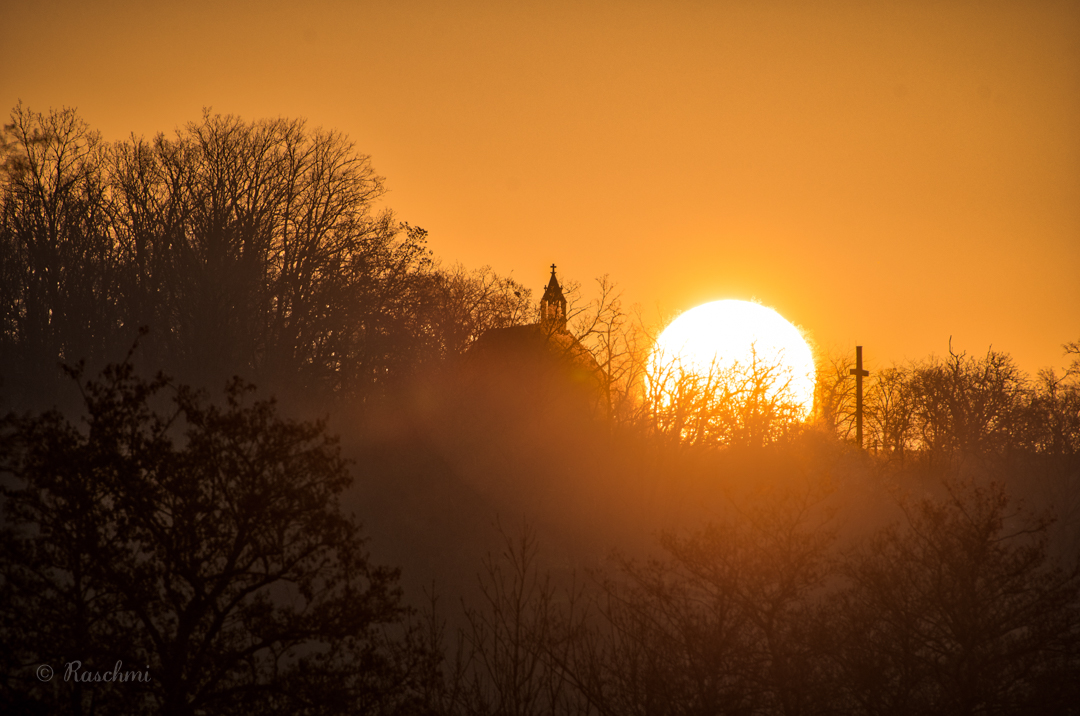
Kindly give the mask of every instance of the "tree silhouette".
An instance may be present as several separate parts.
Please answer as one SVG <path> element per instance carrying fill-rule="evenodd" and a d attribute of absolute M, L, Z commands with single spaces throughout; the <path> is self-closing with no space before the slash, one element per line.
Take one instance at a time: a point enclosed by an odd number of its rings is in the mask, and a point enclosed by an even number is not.
<path fill-rule="evenodd" d="M 465 625 L 458 636 L 458 651 L 455 666 L 456 679 L 449 690 L 454 695 L 447 708 L 465 713 L 521 716 L 588 713 L 565 670 L 569 645 L 567 634 L 579 619 L 573 612 L 579 592 L 572 584 L 563 595 L 554 587 L 550 573 L 541 572 L 537 563 L 538 549 L 535 533 L 526 525 L 517 537 L 510 537 L 500 531 L 504 545 L 498 554 L 489 553 L 484 560 L 480 582 L 481 608 L 465 608 Z"/>
<path fill-rule="evenodd" d="M 873 714 L 1071 713 L 1076 701 L 1075 673 L 1080 664 L 1080 616 L 1076 609 L 1080 583 L 1080 565 L 1055 566 L 1047 558 L 1046 521 L 1024 513 L 997 483 L 983 486 L 970 482 L 947 481 L 945 498 L 905 501 L 906 525 L 884 529 L 868 545 L 849 556 L 842 568 L 851 584 L 835 601 L 838 616 L 831 631 L 850 712 Z"/>
<path fill-rule="evenodd" d="M 427 344 L 423 348 L 429 361 L 462 356 L 476 340 L 488 330 L 524 324 L 532 318 L 531 290 L 510 278 L 500 276 L 487 266 L 470 271 L 459 264 L 449 268 L 433 271 L 428 278 L 421 307 L 420 321 L 423 325 L 422 333 L 427 337 Z"/>
<path fill-rule="evenodd" d="M 305 389 L 360 392 L 405 361 L 407 322 L 421 296 L 414 285 L 429 263 L 423 233 L 394 221 L 389 211 L 377 212 L 374 203 L 384 192 L 382 178 L 375 174 L 369 159 L 337 132 L 308 129 L 303 121 L 281 119 L 250 122 L 205 112 L 201 122 L 190 123 L 171 139 L 135 140 L 114 147 L 111 175 L 116 205 L 115 235 L 126 251 L 126 321 L 155 328 L 147 347 L 153 361 L 214 384 L 233 373 L 276 379 L 286 375 Z"/>
<path fill-rule="evenodd" d="M 71 713 L 160 711 L 164 713 L 242 712 L 324 713 L 354 709 L 374 714 L 409 696 L 409 681 L 425 661 L 420 652 L 394 645 L 385 632 L 404 617 L 394 570 L 369 563 L 356 520 L 340 510 L 337 497 L 350 481 L 346 463 L 321 423 L 299 423 L 278 418 L 273 402 L 248 400 L 249 386 L 234 380 L 221 406 L 208 403 L 199 393 L 161 377 L 144 382 L 126 362 L 91 380 L 72 370 L 83 393 L 87 417 L 81 428 L 54 412 L 5 420 L 0 442 L 5 518 L 0 559 L 0 613 L 4 645 L 2 698 L 7 707 L 61 709 Z M 37 681 L 32 666 L 50 663 L 56 670 L 76 659 L 87 669 L 109 670 L 117 660 L 150 673 L 150 682 L 111 685 Z"/>
<path fill-rule="evenodd" d="M 800 422 L 802 407 L 790 388 L 792 377 L 780 358 L 772 360 L 761 357 L 752 347 L 749 359 L 722 366 L 716 359 L 706 370 L 684 368 L 680 363 L 656 352 L 651 357 L 644 377 L 647 412 L 652 428 L 660 434 L 687 445 L 760 447 L 779 441 L 792 434 Z"/>
<path fill-rule="evenodd" d="M 208 112 L 173 135 L 106 144 L 70 109 L 37 114 L 19 105 L 4 130 L 0 190 L 0 357 L 8 388 L 31 396 L 57 382 L 60 364 L 86 359 L 94 369 L 121 357 L 140 327 L 152 328 L 142 345 L 146 361 L 197 385 L 220 385 L 234 373 L 299 392 L 365 397 L 434 355 L 446 325 L 430 315 L 444 283 L 433 264 L 423 231 L 376 207 L 385 187 L 366 157 L 338 132 L 309 129 L 302 120 L 275 119 L 249 122 Z M 474 279 L 496 290 L 450 292 L 450 300 L 478 302 L 458 311 L 491 314 L 490 299 L 508 284 L 494 275 Z"/>
<path fill-rule="evenodd" d="M 1026 461 L 1027 468 L 1044 467 L 1051 458 L 1065 474 L 1075 467 L 1075 456 L 1080 453 L 1080 369 L 1076 360 L 1061 374 L 1051 369 L 1041 370 L 1034 380 L 1027 377 L 1008 354 L 990 349 L 982 358 L 951 351 L 947 358 L 931 358 L 906 365 L 895 365 L 872 372 L 864 401 L 866 448 L 902 467 L 907 460 L 942 471 L 1003 469 L 1010 460 Z M 825 428 L 842 439 L 849 438 L 854 420 L 845 390 L 851 383 L 844 360 L 833 360 L 831 369 L 819 370 L 816 401 L 819 420 Z M 1079 350 L 1075 344 L 1065 344 L 1067 357 Z"/>
<path fill-rule="evenodd" d="M 98 135 L 70 109 L 43 114 L 33 113 L 20 105 L 12 112 L 12 121 L 3 128 L 5 153 L 0 169 L 0 353 L 4 359 L 0 366 L 10 378 L 14 365 L 20 369 L 16 377 L 39 388 L 57 376 L 59 361 L 98 360 L 115 334 L 120 255 L 108 232 L 107 177 L 104 172 L 105 148 Z"/>

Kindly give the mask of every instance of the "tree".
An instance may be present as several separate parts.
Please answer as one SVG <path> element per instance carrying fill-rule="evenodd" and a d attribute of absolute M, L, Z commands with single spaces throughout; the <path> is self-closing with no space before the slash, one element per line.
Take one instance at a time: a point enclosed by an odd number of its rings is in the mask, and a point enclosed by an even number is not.
<path fill-rule="evenodd" d="M 817 363 L 814 402 L 814 411 L 817 419 L 824 428 L 844 441 L 853 439 L 855 428 L 855 384 L 849 371 L 854 367 L 850 356 L 819 356 Z"/>
<path fill-rule="evenodd" d="M 835 598 L 836 616 L 832 629 L 835 659 L 851 712 L 873 714 L 1074 713 L 1077 695 L 1074 676 L 1080 666 L 1080 612 L 1076 609 L 1080 583 L 1080 565 L 1055 566 L 1047 558 L 1046 521 L 1021 511 L 1000 485 L 953 481 L 945 483 L 946 498 L 903 502 L 907 523 L 883 530 L 863 548 L 854 551 L 841 565 L 850 585 Z"/>
<path fill-rule="evenodd" d="M 574 613 L 581 593 L 572 584 L 562 596 L 552 583 L 550 572 L 541 573 L 537 562 L 539 552 L 535 533 L 525 524 L 516 539 L 501 532 L 504 547 L 498 555 L 489 553 L 485 559 L 479 585 L 481 600 L 480 608 L 465 608 L 465 626 L 457 637 L 459 645 L 454 680 L 448 684 L 452 702 L 447 710 L 471 714 L 496 714 L 508 716 L 529 716 L 588 713 L 565 668 L 567 663 L 568 635 L 580 618 Z"/>
<path fill-rule="evenodd" d="M 27 385 L 39 391 L 59 375 L 59 361 L 100 360 L 117 329 L 118 273 L 121 257 L 108 232 L 109 217 L 105 168 L 105 148 L 98 135 L 70 108 L 41 115 L 19 105 L 12 111 L 11 122 L 3 128 L 5 149 L 0 171 L 0 355 L 0 365 L 15 388 Z"/>
<path fill-rule="evenodd" d="M 0 697 L 5 708 L 39 708 L 77 713 L 136 713 L 154 710 L 172 714 L 251 712 L 315 713 L 388 711 L 410 696 L 410 684 L 428 662 L 423 654 L 389 637 L 404 616 L 394 570 L 370 564 L 356 519 L 343 513 L 336 498 L 350 482 L 347 464 L 322 424 L 280 419 L 272 402 L 249 400 L 250 387 L 235 379 L 226 390 L 224 405 L 209 404 L 201 394 L 160 376 L 150 382 L 137 377 L 128 361 L 91 380 L 72 369 L 84 397 L 86 416 L 81 428 L 55 412 L 4 419 L 0 447 L 5 521 L 0 549 L 0 622 L 4 655 Z M 149 673 L 150 681 L 107 685 L 63 681 L 60 670 L 75 660 L 85 669 L 108 670 L 118 661 Z M 58 677 L 41 684 L 32 671 L 36 664 L 53 665 Z"/>
<path fill-rule="evenodd" d="M 831 572 L 827 553 L 833 537 L 818 487 L 784 485 L 780 490 L 764 490 L 739 504 L 738 515 L 683 536 L 665 534 L 660 541 L 667 557 L 642 563 L 620 558 L 620 577 L 604 581 L 594 610 L 600 617 L 583 636 L 576 638 L 572 674 L 589 701 L 603 714 L 789 714 L 822 713 L 829 697 L 821 675 L 816 597 Z"/>
<path fill-rule="evenodd" d="M 687 445 L 759 447 L 775 443 L 792 435 L 801 421 L 802 407 L 791 388 L 792 376 L 780 359 L 770 360 L 763 358 L 752 347 L 750 360 L 725 366 L 715 359 L 706 371 L 684 369 L 679 360 L 672 360 L 654 350 L 645 373 L 645 401 L 652 427 L 660 434 Z"/>
<path fill-rule="evenodd" d="M 634 323 L 623 307 L 622 296 L 615 283 L 606 275 L 596 279 L 597 293 L 595 301 L 583 308 L 578 308 L 578 288 L 572 284 L 566 291 L 570 305 L 568 312 L 571 321 L 571 331 L 579 343 L 587 348 L 593 356 L 599 369 L 603 385 L 604 413 L 618 424 L 632 424 L 640 419 L 638 394 L 646 366 L 646 352 L 640 322 Z"/>
<path fill-rule="evenodd" d="M 275 119 L 251 122 L 210 113 L 178 130 L 174 137 L 136 138 L 106 146 L 71 109 L 36 114 L 19 105 L 4 133 L 0 177 L 0 345 L 6 377 L 33 394 L 60 376 L 59 365 L 85 359 L 96 369 L 121 355 L 142 325 L 153 329 L 142 345 L 148 361 L 199 385 L 218 385 L 238 373 L 281 388 L 364 397 L 409 370 L 429 337 L 425 313 L 432 266 L 423 231 L 376 207 L 385 187 L 367 157 L 337 132 L 307 128 L 302 120 Z"/>
<path fill-rule="evenodd" d="M 1077 361 L 1061 375 L 1050 369 L 1041 370 L 1034 382 L 1026 377 L 1008 354 L 990 350 L 981 358 L 951 351 L 946 359 L 932 358 L 906 365 L 883 368 L 871 374 L 864 394 L 865 444 L 869 450 L 902 464 L 909 456 L 935 469 L 955 470 L 974 467 L 978 470 L 1000 469 L 1009 458 L 1028 460 L 1034 455 L 1064 458 L 1064 463 L 1080 451 L 1080 396 Z M 847 361 L 834 359 L 825 370 L 819 369 L 815 400 L 822 425 L 842 439 L 849 439 L 854 419 Z M 1074 344 L 1065 344 L 1066 354 L 1079 350 Z"/>
<path fill-rule="evenodd" d="M 736 596 L 730 589 L 694 579 L 677 560 L 651 561 L 640 565 L 624 559 L 620 565 L 622 577 L 605 581 L 595 609 L 599 617 L 589 631 L 576 640 L 572 672 L 581 690 L 601 714 L 751 714 L 762 708 L 763 701 L 756 678 L 760 669 L 753 627 L 740 611 Z"/>
<path fill-rule="evenodd" d="M 932 361 L 915 369 L 914 382 L 916 420 L 920 430 L 920 440 L 932 459 L 936 456 L 947 461 L 960 457 L 983 459 L 1001 455 L 1007 448 L 1020 444 L 1024 423 L 1026 380 L 1008 355 L 990 350 L 983 359 L 971 358 L 951 351 L 946 361 Z"/>
<path fill-rule="evenodd" d="M 338 132 L 308 129 L 302 120 L 275 119 L 251 122 L 206 112 L 200 122 L 189 123 L 170 140 L 160 134 L 152 143 L 139 139 L 115 146 L 111 175 L 116 204 L 116 236 L 126 251 L 126 320 L 155 328 L 148 346 L 155 362 L 173 365 L 201 381 L 218 381 L 235 372 L 275 380 L 287 376 L 301 388 L 362 394 L 407 362 L 417 305 L 424 299 L 419 285 L 430 264 L 423 231 L 395 221 L 389 212 L 374 209 L 385 188 L 369 160 Z"/>
<path fill-rule="evenodd" d="M 902 462 L 907 452 L 911 450 L 915 435 L 915 398 L 911 371 L 895 366 L 878 371 L 871 382 L 866 403 L 867 447 Z"/>
<path fill-rule="evenodd" d="M 1080 455 L 1080 341 L 1063 345 L 1067 357 L 1076 356 L 1061 376 L 1055 370 L 1048 368 L 1039 372 L 1031 400 L 1029 421 L 1031 448 L 1047 455 L 1067 458 Z"/>
<path fill-rule="evenodd" d="M 423 303 L 423 319 L 431 344 L 429 351 L 436 360 L 461 356 L 487 330 L 524 324 L 534 310 L 530 300 L 532 292 L 513 279 L 499 276 L 488 266 L 470 271 L 459 265 L 446 269 L 436 269 L 430 274 L 427 298 Z"/>

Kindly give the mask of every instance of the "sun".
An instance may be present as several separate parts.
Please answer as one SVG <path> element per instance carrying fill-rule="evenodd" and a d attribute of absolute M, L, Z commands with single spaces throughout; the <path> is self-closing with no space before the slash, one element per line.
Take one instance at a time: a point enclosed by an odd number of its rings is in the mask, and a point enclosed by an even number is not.
<path fill-rule="evenodd" d="M 655 394 L 674 393 L 691 378 L 697 386 L 705 385 L 710 392 L 736 396 L 751 390 L 763 391 L 765 400 L 790 404 L 799 419 L 804 419 L 812 410 L 815 380 L 815 365 L 812 351 L 798 329 L 774 310 L 757 303 L 738 300 L 721 300 L 698 306 L 682 314 L 663 331 L 650 356 L 648 370 Z"/>

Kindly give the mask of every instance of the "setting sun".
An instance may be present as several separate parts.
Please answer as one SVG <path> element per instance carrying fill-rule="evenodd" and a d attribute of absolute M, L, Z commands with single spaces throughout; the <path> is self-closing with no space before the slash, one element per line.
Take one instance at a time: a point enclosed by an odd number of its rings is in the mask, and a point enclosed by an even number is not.
<path fill-rule="evenodd" d="M 798 329 L 772 309 L 756 303 L 737 300 L 723 300 L 702 305 L 683 313 L 663 331 L 650 357 L 649 372 L 654 391 L 658 386 L 663 394 L 670 394 L 690 376 L 713 391 L 734 395 L 751 389 L 751 385 L 766 392 L 765 399 L 794 403 L 801 418 L 805 418 L 812 408 L 815 376 L 815 368 L 812 352 Z M 747 379 L 757 376 L 756 382 Z"/>

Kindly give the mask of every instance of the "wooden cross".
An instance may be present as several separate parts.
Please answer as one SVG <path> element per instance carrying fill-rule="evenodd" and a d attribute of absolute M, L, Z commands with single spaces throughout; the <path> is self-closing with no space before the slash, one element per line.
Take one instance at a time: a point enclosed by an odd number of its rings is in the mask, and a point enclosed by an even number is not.
<path fill-rule="evenodd" d="M 856 346 L 856 367 L 850 370 L 850 373 L 856 377 L 856 437 L 860 449 L 863 445 L 863 377 L 868 376 L 870 372 L 863 369 L 862 354 L 862 346 Z"/>

